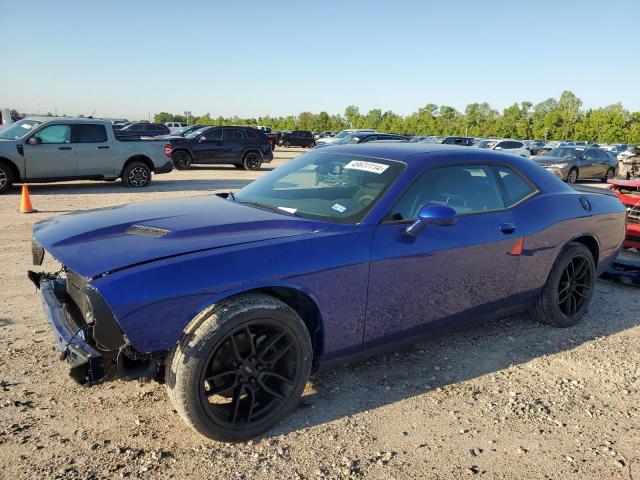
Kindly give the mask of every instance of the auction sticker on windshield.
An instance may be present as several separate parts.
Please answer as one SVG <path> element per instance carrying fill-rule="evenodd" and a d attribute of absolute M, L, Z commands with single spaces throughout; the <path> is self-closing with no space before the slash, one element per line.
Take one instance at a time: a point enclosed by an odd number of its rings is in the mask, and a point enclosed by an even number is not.
<path fill-rule="evenodd" d="M 370 172 L 374 173 L 379 174 L 383 173 L 389 166 L 384 164 L 377 163 L 364 161 L 354 160 L 345 165 L 344 169 L 353 169 Z"/>

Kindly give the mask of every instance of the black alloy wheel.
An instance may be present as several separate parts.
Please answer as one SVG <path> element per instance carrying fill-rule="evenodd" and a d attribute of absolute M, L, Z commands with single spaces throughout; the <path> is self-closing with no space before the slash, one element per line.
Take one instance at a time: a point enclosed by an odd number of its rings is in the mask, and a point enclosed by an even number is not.
<path fill-rule="evenodd" d="M 313 359 L 313 351 L 307 325 L 293 309 L 278 299 L 264 294 L 252 293 L 228 299 L 202 312 L 194 318 L 167 359 L 165 377 L 168 394 L 175 408 L 186 423 L 198 432 L 210 438 L 225 441 L 245 441 L 269 429 L 296 406 L 308 380 Z"/>
<path fill-rule="evenodd" d="M 187 169 L 191 166 L 192 160 L 191 155 L 187 152 L 183 150 L 179 150 L 172 153 L 172 162 L 174 167 L 178 170 L 183 170 Z"/>
<path fill-rule="evenodd" d="M 252 423 L 260 422 L 274 413 L 283 402 L 291 395 L 301 373 L 300 369 L 303 352 L 293 335 L 267 319 L 258 319 L 244 325 L 228 334 L 210 356 L 200 376 L 200 400 L 213 421 L 224 424 L 230 429 L 239 427 L 250 428 Z"/>
<path fill-rule="evenodd" d="M 573 242 L 564 247 L 558 256 L 550 272 L 547 280 L 538 299 L 529 311 L 536 320 L 558 327 L 569 327 L 577 324 L 586 313 L 594 291 L 596 275 L 596 263 L 591 250 L 581 243 Z"/>
<path fill-rule="evenodd" d="M 262 158 L 258 153 L 254 152 L 248 152 L 245 156 L 243 160 L 243 168 L 246 170 L 259 170 L 261 166 L 262 162 Z"/>
<path fill-rule="evenodd" d="M 593 285 L 592 278 L 592 267 L 590 259 L 583 255 L 577 255 L 570 260 L 564 269 L 559 282 L 558 289 L 558 305 L 562 313 L 569 318 L 574 316 L 583 309 L 590 298 Z"/>

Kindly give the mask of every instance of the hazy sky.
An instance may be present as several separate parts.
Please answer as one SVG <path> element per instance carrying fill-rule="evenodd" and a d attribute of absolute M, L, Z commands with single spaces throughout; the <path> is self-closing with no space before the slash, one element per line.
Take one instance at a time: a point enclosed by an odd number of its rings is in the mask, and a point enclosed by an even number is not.
<path fill-rule="evenodd" d="M 428 103 L 447 104 L 462 110 L 467 103 L 486 101 L 500 110 L 516 101 L 529 100 L 536 103 L 569 89 L 581 98 L 587 108 L 622 102 L 627 109 L 640 110 L 640 37 L 635 28 L 640 18 L 640 0 L 574 1 L 479 0 L 294 2 L 282 1 L 120 1 L 30 1 L 0 0 L 0 105 L 32 113 L 51 112 L 103 116 L 141 118 L 160 111 L 249 116 L 295 114 L 304 111 L 339 113 L 352 103 L 365 112 L 374 107 L 406 114 Z"/>

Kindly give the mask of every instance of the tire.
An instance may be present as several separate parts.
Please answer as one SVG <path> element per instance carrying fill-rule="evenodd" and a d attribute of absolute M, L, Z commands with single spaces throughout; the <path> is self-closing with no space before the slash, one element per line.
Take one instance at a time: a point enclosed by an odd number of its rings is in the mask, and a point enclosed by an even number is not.
<path fill-rule="evenodd" d="M 615 171 L 613 168 L 609 168 L 606 172 L 604 177 L 600 180 L 605 183 L 610 179 L 613 179 L 615 176 Z"/>
<path fill-rule="evenodd" d="M 312 142 L 308 144 L 308 148 L 314 148 L 316 145 L 316 143 L 314 142 Z"/>
<path fill-rule="evenodd" d="M 575 184 L 578 179 L 579 175 L 578 171 L 576 168 L 572 168 L 567 175 L 567 183 L 571 184 Z"/>
<path fill-rule="evenodd" d="M 595 282 L 596 265 L 590 250 L 581 243 L 570 243 L 561 251 L 552 268 L 541 295 L 531 309 L 531 314 L 537 320 L 558 327 L 568 327 L 577 324 L 587 311 L 592 295 Z M 570 274 L 572 270 L 576 275 L 572 278 Z"/>
<path fill-rule="evenodd" d="M 179 150 L 174 152 L 173 152 L 171 157 L 174 168 L 178 170 L 186 170 L 191 166 L 192 162 L 192 158 L 190 153 L 184 150 Z"/>
<path fill-rule="evenodd" d="M 220 303 L 204 311 L 193 319 L 167 359 L 165 378 L 169 395 L 174 407 L 186 423 L 196 431 L 210 438 L 222 441 L 246 441 L 274 426 L 295 407 L 309 378 L 313 355 L 309 333 L 304 323 L 294 310 L 279 300 L 264 294 L 245 294 Z"/>
<path fill-rule="evenodd" d="M 247 152 L 243 158 L 242 164 L 242 168 L 246 170 L 259 170 L 262 163 L 262 159 L 261 155 L 256 152 Z"/>
<path fill-rule="evenodd" d="M 134 188 L 139 188 L 147 186 L 151 180 L 151 170 L 145 163 L 138 161 L 134 161 L 127 164 L 123 170 L 122 177 L 123 182 L 127 187 Z"/>
<path fill-rule="evenodd" d="M 285 141 L 283 145 L 285 148 L 289 148 L 290 146 L 290 142 L 286 141 Z"/>
<path fill-rule="evenodd" d="M 12 186 L 14 181 L 14 177 L 11 169 L 8 164 L 4 163 L 5 162 L 0 162 L 0 194 L 5 193 L 10 190 Z"/>

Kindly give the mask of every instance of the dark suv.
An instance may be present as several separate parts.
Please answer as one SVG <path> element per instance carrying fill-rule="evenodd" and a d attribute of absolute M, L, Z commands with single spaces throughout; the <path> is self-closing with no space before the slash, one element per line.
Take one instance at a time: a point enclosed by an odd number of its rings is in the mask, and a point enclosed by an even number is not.
<path fill-rule="evenodd" d="M 116 131 L 117 136 L 144 136 L 153 137 L 163 135 L 167 135 L 171 132 L 168 127 L 161 124 L 145 123 L 139 122 L 141 123 L 132 123 Z"/>
<path fill-rule="evenodd" d="M 271 162 L 273 158 L 272 149 L 272 140 L 259 130 L 250 127 L 234 126 L 217 127 L 213 126 L 194 131 L 183 138 L 171 138 L 173 164 L 175 168 L 181 170 L 189 168 L 191 164 L 232 164 L 236 167 L 248 170 L 258 170 L 262 164 Z"/>
<path fill-rule="evenodd" d="M 315 146 L 315 140 L 311 131 L 293 131 L 291 132 L 283 132 L 280 142 L 283 146 L 287 147 L 292 146 L 297 146 L 311 148 Z"/>

